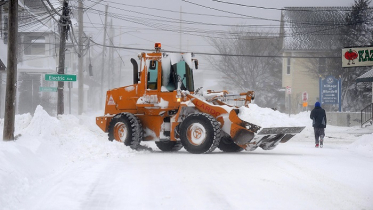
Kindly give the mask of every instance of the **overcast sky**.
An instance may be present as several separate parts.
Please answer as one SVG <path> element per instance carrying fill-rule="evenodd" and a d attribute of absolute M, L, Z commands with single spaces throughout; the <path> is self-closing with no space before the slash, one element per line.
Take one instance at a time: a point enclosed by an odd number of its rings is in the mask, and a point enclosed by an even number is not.
<path fill-rule="evenodd" d="M 258 1 L 248 0 L 156 0 L 126 1 L 116 0 L 84 0 L 84 7 L 95 5 L 85 12 L 84 19 L 85 30 L 97 43 L 103 43 L 103 29 L 105 5 L 109 5 L 108 16 L 108 24 L 112 21 L 116 36 L 114 40 L 116 46 L 125 46 L 130 47 L 152 49 L 155 42 L 162 42 L 162 49 L 187 51 L 200 52 L 212 52 L 206 40 L 211 37 L 221 37 L 235 25 L 244 25 L 253 30 L 270 30 L 275 32 L 279 31 L 279 22 L 281 15 L 281 9 L 285 7 L 337 7 L 352 6 L 354 2 L 353 0 L 267 0 Z M 132 56 L 137 54 L 137 51 L 120 50 L 121 56 Z M 187 22 L 180 23 L 180 18 Z M 180 29 L 184 32 L 180 35 Z M 97 47 L 95 51 L 100 51 Z"/>

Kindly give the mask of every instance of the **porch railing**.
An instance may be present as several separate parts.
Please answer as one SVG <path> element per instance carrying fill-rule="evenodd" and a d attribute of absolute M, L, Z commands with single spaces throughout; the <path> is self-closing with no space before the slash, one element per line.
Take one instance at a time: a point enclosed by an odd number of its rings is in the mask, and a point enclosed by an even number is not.
<path fill-rule="evenodd" d="M 362 128 L 364 124 L 365 125 L 368 122 L 372 123 L 373 119 L 373 103 L 370 104 L 363 109 L 361 111 L 361 126 Z"/>

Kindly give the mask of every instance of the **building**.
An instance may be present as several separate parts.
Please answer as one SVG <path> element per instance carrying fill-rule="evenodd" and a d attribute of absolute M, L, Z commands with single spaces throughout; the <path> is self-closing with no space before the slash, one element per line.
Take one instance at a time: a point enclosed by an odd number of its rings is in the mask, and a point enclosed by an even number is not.
<path fill-rule="evenodd" d="M 57 74 L 59 46 L 60 41 L 58 24 L 55 20 L 60 19 L 56 14 L 54 19 L 45 8 L 40 0 L 20 0 L 18 8 L 19 11 L 18 16 L 19 23 L 18 34 L 17 77 L 17 91 L 16 106 L 17 104 L 16 114 L 29 113 L 33 114 L 37 105 L 42 105 L 47 112 L 52 115 L 56 115 L 57 92 L 46 92 L 47 87 L 57 87 L 57 82 L 45 81 L 45 74 Z M 0 69 L 2 69 L 2 62 L 6 68 L 7 44 L 7 21 L 8 11 L 7 4 L 3 4 L 0 8 L 0 12 L 1 16 L 0 21 L 2 26 L 0 29 Z M 73 48 L 72 39 L 69 39 L 66 46 L 65 65 L 65 74 L 77 74 L 77 67 L 78 57 Z M 71 85 L 71 90 L 66 82 L 64 92 L 65 98 L 65 110 L 69 109 L 69 101 L 73 101 L 73 106 L 78 106 L 74 104 L 77 100 L 77 85 Z M 0 98 L 3 99 L 5 94 L 5 71 L 2 71 L 2 75 L 3 84 L 0 88 Z M 55 8 L 62 6 L 60 2 L 56 0 L 50 0 L 50 1 Z M 0 108 L 4 106 L 4 100 L 1 99 Z M 67 96 L 70 96 L 74 99 L 70 100 Z M 83 90 L 87 92 L 87 86 Z M 0 112 L 0 118 L 4 115 Z M 73 19 L 72 23 L 77 23 Z M 68 94 L 70 90 L 72 94 Z"/>
<path fill-rule="evenodd" d="M 331 68 L 341 68 L 340 60 L 340 56 L 342 45 L 340 41 L 340 35 L 347 11 L 351 8 L 345 7 L 287 7 L 282 11 L 281 20 L 281 36 L 283 37 L 282 46 L 284 58 L 282 68 L 282 87 L 291 87 L 291 94 L 285 93 L 287 109 L 291 108 L 293 114 L 300 111 L 313 108 L 314 103 L 319 100 L 319 77 L 326 77 L 326 69 L 330 72 Z M 305 91 L 308 95 L 308 106 L 303 109 L 303 99 L 302 95 Z"/>

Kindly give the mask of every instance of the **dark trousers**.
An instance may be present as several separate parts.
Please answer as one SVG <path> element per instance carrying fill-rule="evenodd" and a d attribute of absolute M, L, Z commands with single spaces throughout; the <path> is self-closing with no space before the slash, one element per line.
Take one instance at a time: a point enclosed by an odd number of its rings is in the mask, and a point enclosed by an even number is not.
<path fill-rule="evenodd" d="M 324 130 L 324 128 L 318 128 L 314 127 L 315 140 L 315 144 L 319 144 L 319 138 L 322 142 L 323 140 L 325 135 Z"/>

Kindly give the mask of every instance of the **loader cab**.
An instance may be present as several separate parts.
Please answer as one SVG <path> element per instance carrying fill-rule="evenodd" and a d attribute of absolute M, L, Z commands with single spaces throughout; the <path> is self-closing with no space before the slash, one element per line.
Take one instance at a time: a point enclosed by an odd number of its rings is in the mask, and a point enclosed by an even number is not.
<path fill-rule="evenodd" d="M 198 61 L 194 57 L 192 53 L 160 53 L 160 43 L 156 43 L 155 47 L 156 51 L 155 53 L 143 53 L 139 54 L 140 64 L 140 71 L 139 73 L 137 63 L 133 58 L 131 61 L 133 65 L 134 71 L 134 84 L 138 84 L 138 81 L 144 81 L 144 85 L 143 88 L 150 91 L 173 92 L 179 88 L 180 86 L 180 90 L 186 90 L 184 91 L 194 92 L 193 63 L 196 69 L 198 68 Z"/>
<path fill-rule="evenodd" d="M 194 92 L 194 88 L 193 69 L 189 66 L 187 62 L 183 60 L 182 55 L 180 60 L 176 59 L 176 61 L 171 59 L 170 60 L 164 59 L 162 61 L 162 85 L 166 90 L 171 92 L 175 90 L 177 90 L 179 84 L 181 90 L 186 90 L 192 92 Z"/>

